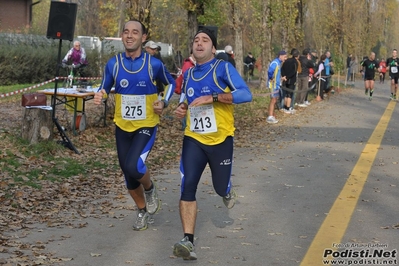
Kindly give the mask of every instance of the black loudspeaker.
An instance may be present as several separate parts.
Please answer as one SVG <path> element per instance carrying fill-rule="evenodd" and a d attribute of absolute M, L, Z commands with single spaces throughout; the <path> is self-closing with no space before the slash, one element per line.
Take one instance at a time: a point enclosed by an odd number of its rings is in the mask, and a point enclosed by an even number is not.
<path fill-rule="evenodd" d="M 76 20 L 77 8 L 77 3 L 72 3 L 60 2 L 52 1 L 50 8 L 48 24 L 47 33 L 47 38 L 67 40 L 72 41 L 74 37 L 75 24 Z"/>

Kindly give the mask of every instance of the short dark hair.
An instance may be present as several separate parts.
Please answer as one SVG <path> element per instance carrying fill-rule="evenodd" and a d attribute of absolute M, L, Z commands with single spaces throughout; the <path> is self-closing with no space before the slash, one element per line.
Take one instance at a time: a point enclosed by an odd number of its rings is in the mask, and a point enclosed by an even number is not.
<path fill-rule="evenodd" d="M 298 49 L 294 48 L 291 50 L 291 54 L 294 58 L 295 57 L 299 56 L 300 53 L 299 53 Z"/>
<path fill-rule="evenodd" d="M 145 34 L 147 34 L 147 31 L 145 25 L 140 21 L 136 19 L 131 19 L 125 23 L 123 27 L 123 31 L 125 29 L 125 25 L 130 22 L 136 22 L 140 23 L 142 29 L 142 33 Z"/>

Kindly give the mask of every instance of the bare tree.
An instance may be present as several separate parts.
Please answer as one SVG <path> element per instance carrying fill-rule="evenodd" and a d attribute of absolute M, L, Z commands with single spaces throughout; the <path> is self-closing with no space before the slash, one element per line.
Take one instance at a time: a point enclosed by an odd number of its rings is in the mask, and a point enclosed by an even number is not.
<path fill-rule="evenodd" d="M 243 75 L 243 32 L 244 24 L 245 12 L 249 3 L 246 1 L 228 0 L 228 4 L 230 11 L 229 17 L 231 18 L 230 23 L 230 27 L 233 33 L 234 45 L 234 51 L 236 64 L 236 68 L 241 75 Z"/>
<path fill-rule="evenodd" d="M 271 59 L 271 55 L 270 50 L 271 44 L 272 28 L 270 16 L 270 5 L 268 0 L 262 0 L 261 3 L 261 9 L 263 14 L 261 21 L 261 26 L 260 26 L 262 34 L 261 35 L 261 64 L 260 85 L 260 89 L 266 89 L 267 70 L 269 62 Z"/>
<path fill-rule="evenodd" d="M 151 36 L 151 12 L 152 0 L 125 0 L 125 9 L 126 17 L 130 20 L 132 19 L 136 19 L 142 22 L 147 28 L 148 29 L 147 36 L 150 40 Z"/>
<path fill-rule="evenodd" d="M 253 0 L 171 0 L 165 1 L 141 0 L 100 0 L 96 1 L 70 0 L 78 5 L 78 14 L 76 24 L 75 35 L 102 36 L 120 36 L 120 30 L 125 21 L 130 18 L 140 19 L 150 30 L 149 34 L 154 38 L 171 43 L 180 50 L 186 50 L 188 55 L 192 39 L 198 28 L 199 23 L 206 25 L 214 25 L 219 27 L 218 43 L 229 42 L 233 43 L 238 71 L 243 66 L 241 62 L 244 50 L 255 52 L 262 60 L 263 70 L 261 76 L 265 74 L 265 69 L 271 58 L 271 51 L 276 52 L 277 49 L 304 48 L 310 47 L 319 51 L 331 50 L 338 62 L 343 61 L 348 51 L 359 57 L 369 53 L 372 48 L 379 56 L 385 56 L 399 41 L 399 35 L 395 32 L 399 22 L 395 17 L 399 9 L 399 1 L 395 0 L 277 0 L 273 1 Z M 47 27 L 47 21 L 41 18 L 47 17 L 51 0 L 42 0 L 40 4 L 34 6 L 31 32 L 44 35 Z"/>

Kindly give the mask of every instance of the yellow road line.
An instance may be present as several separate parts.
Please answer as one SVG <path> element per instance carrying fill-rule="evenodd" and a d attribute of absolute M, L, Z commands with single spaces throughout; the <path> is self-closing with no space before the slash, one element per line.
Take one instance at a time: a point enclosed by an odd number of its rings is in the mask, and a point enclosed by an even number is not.
<path fill-rule="evenodd" d="M 348 179 L 321 226 L 312 242 L 300 265 L 303 266 L 309 266 L 314 265 L 318 266 L 322 265 L 322 257 L 325 249 L 328 248 L 331 250 L 333 243 L 339 244 L 344 235 L 359 198 L 368 176 L 386 130 L 396 105 L 396 101 L 390 101 L 384 113 L 362 152 L 358 161 L 354 167 Z"/>

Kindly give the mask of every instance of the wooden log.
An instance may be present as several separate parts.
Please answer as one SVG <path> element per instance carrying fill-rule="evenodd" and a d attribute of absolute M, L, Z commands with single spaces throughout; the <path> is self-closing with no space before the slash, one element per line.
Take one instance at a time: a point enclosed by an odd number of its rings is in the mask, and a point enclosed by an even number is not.
<path fill-rule="evenodd" d="M 47 109 L 35 108 L 24 108 L 24 115 L 22 123 L 21 138 L 28 140 L 32 144 L 44 141 L 52 140 L 54 135 L 53 131 L 54 127 L 52 119 L 52 110 Z"/>

